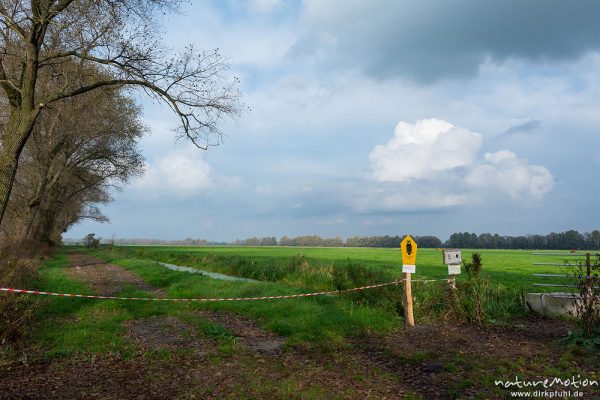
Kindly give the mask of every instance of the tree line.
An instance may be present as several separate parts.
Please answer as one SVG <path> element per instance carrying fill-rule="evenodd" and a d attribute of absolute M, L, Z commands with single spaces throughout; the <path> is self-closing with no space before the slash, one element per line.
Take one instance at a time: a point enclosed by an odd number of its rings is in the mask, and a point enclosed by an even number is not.
<path fill-rule="evenodd" d="M 85 218 L 107 221 L 98 207 L 111 201 L 110 192 L 143 173 L 144 161 L 139 148 L 139 140 L 148 129 L 141 121 L 141 110 L 133 96 L 142 95 L 166 104 L 179 119 L 178 137 L 187 138 L 202 150 L 220 143 L 221 135 L 217 125 L 223 116 L 236 116 L 240 110 L 237 80 L 227 77 L 228 61 L 216 51 L 201 51 L 188 47 L 177 53 L 165 48 L 160 39 L 159 15 L 178 8 L 180 0 L 0 0 L 0 245 L 23 243 L 30 245 L 41 243 L 55 244 L 70 226 Z"/>
<path fill-rule="evenodd" d="M 304 247 L 398 247 L 404 236 L 373 236 L 365 237 L 355 236 L 344 239 L 338 236 L 333 238 L 323 238 L 318 235 L 306 235 L 291 238 L 287 236 L 283 236 L 278 240 L 274 237 L 254 237 L 242 240 L 237 240 L 230 244 L 238 246 L 281 246 Z M 415 236 L 414 238 L 421 247 L 426 247 L 431 248 L 442 247 L 442 241 L 438 238 L 434 236 Z"/>
<path fill-rule="evenodd" d="M 526 249 L 579 250 L 583 249 L 590 250 L 596 250 L 600 249 L 600 230 L 594 230 L 590 233 L 580 233 L 575 230 L 570 230 L 558 233 L 553 232 L 549 234 L 545 235 L 507 236 L 501 236 L 497 234 L 485 233 L 478 235 L 466 232 L 462 233 L 455 233 L 450 236 L 445 245 L 449 247 L 495 249 Z"/>
<path fill-rule="evenodd" d="M 540 235 L 510 236 L 487 233 L 478 234 L 468 232 L 451 234 L 448 240 L 442 242 L 437 236 L 414 236 L 415 241 L 421 248 L 452 248 L 499 249 L 580 250 L 600 250 L 600 230 L 594 230 L 590 233 L 579 233 L 576 229 L 563 232 Z M 243 240 L 236 240 L 232 245 L 245 246 L 278 246 L 333 247 L 367 247 L 398 248 L 404 236 L 369 236 L 365 237 L 357 236 L 350 237 L 344 240 L 340 237 L 330 238 L 323 238 L 317 235 L 308 235 L 291 238 L 284 236 L 278 240 L 274 237 L 259 238 L 255 237 Z"/>

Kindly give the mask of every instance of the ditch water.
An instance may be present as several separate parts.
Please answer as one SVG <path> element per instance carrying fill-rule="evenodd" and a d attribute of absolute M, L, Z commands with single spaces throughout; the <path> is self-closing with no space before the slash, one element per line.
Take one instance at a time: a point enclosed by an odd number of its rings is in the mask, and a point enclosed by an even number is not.
<path fill-rule="evenodd" d="M 238 281 L 253 282 L 257 283 L 261 281 L 252 279 L 233 276 L 212 272 L 202 270 L 194 268 L 155 261 L 162 266 L 171 270 L 193 273 L 204 275 L 214 279 L 229 281 Z"/>

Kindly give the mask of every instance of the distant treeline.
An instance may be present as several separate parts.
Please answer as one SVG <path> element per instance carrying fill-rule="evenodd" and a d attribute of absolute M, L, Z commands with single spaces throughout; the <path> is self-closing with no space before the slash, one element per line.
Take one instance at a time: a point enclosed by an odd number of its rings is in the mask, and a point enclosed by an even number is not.
<path fill-rule="evenodd" d="M 570 250 L 575 249 L 600 250 L 600 230 L 594 230 L 590 233 L 580 233 L 574 230 L 558 233 L 553 232 L 546 235 L 502 236 L 498 234 L 484 233 L 478 235 L 474 233 L 453 233 L 444 243 L 437 236 L 413 236 L 420 248 L 439 248 L 444 247 L 453 248 L 496 249 L 545 249 Z M 334 238 L 323 238 L 317 235 L 307 235 L 292 238 L 284 236 L 279 239 L 275 237 L 254 237 L 242 240 L 237 240 L 231 243 L 188 238 L 181 240 L 137 239 L 101 239 L 102 244 L 131 245 L 175 245 L 198 246 L 279 246 L 316 247 L 366 247 L 397 248 L 404 236 L 370 236 L 366 237 L 356 236 L 343 239 L 339 236 Z M 81 241 L 65 239 L 65 243 L 76 243 Z"/>
<path fill-rule="evenodd" d="M 492 249 L 579 249 L 600 250 L 600 230 L 595 230 L 590 233 L 580 233 L 574 230 L 558 233 L 553 232 L 546 235 L 502 236 L 498 234 L 484 233 L 478 235 L 474 233 L 453 233 L 447 241 L 443 242 L 436 236 L 413 236 L 416 241 L 420 247 L 425 248 L 454 247 L 459 248 Z M 266 237 L 262 238 L 254 237 L 243 240 L 236 240 L 233 244 L 239 246 L 295 246 L 318 247 L 370 247 L 397 248 L 404 236 L 388 236 L 350 237 L 345 240 L 339 237 L 331 238 L 323 238 L 317 235 L 308 235 L 291 238 L 284 236 L 278 240 L 274 237 Z"/>
<path fill-rule="evenodd" d="M 185 246 L 224 246 L 231 245 L 231 243 L 210 241 L 203 239 L 194 239 L 190 238 L 174 240 L 153 239 L 135 238 L 128 239 L 116 238 L 99 238 L 102 245 L 139 245 L 143 246 L 160 245 Z M 74 244 L 81 243 L 81 240 L 73 239 L 64 239 L 62 243 L 69 244 Z"/>
<path fill-rule="evenodd" d="M 580 233 L 575 230 L 570 230 L 565 232 L 557 233 L 553 232 L 544 236 L 545 235 L 509 236 L 501 236 L 497 234 L 484 233 L 479 235 L 472 233 L 455 233 L 450 236 L 445 245 L 449 247 L 474 248 L 495 249 L 549 249 L 566 250 L 579 249 L 596 250 L 600 249 L 600 230 L 594 230 L 590 233 Z"/>

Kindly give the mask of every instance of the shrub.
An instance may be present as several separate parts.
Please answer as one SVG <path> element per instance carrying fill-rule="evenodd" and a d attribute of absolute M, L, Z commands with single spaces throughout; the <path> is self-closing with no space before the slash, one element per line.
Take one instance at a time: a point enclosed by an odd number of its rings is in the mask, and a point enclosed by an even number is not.
<path fill-rule="evenodd" d="M 386 272 L 367 268 L 359 264 L 348 261 L 347 265 L 333 265 L 333 285 L 335 289 L 340 290 L 377 284 L 390 282 L 396 280 L 393 276 Z M 382 307 L 388 309 L 394 310 L 402 315 L 402 288 L 401 284 L 385 286 L 374 290 L 368 290 L 345 292 L 344 296 L 359 304 Z"/>
<path fill-rule="evenodd" d="M 93 233 L 89 233 L 82 241 L 83 245 L 89 248 L 98 248 L 100 243 L 100 240 L 94 237 L 96 235 Z"/>
<path fill-rule="evenodd" d="M 27 323 L 32 317 L 39 301 L 31 296 L 11 293 L 0 293 L 0 346 L 8 342 L 15 342 L 22 337 L 26 330 Z M 0 266 L 0 287 L 27 287 L 37 274 L 37 262 L 30 259 L 17 259 L 0 253 L 2 263 Z"/>
<path fill-rule="evenodd" d="M 573 271 L 568 275 L 575 279 L 579 292 L 574 298 L 575 314 L 577 314 L 580 331 L 580 335 L 584 338 L 592 338 L 600 336 L 600 254 L 596 254 L 596 261 L 591 257 L 585 262 L 580 262 L 577 266 L 573 267 Z M 589 276 L 587 264 L 589 261 Z"/>

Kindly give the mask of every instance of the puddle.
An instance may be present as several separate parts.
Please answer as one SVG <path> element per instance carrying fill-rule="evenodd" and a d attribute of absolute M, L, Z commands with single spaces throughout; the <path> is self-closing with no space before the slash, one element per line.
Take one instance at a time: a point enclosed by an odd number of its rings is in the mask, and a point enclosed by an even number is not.
<path fill-rule="evenodd" d="M 229 281 L 241 281 L 259 283 L 260 281 L 252 279 L 233 276 L 212 272 L 202 270 L 194 268 L 184 266 L 180 266 L 163 262 L 155 261 L 162 266 L 171 270 L 193 273 L 204 275 L 214 279 Z"/>

